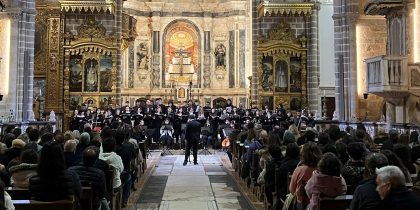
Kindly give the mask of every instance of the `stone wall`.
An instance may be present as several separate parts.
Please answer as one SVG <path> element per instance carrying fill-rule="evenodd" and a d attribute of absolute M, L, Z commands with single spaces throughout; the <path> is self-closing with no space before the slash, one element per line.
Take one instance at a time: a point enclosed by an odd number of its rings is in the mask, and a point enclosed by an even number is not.
<path fill-rule="evenodd" d="M 359 77 L 358 86 L 359 92 L 366 93 L 366 65 L 364 62 L 365 59 L 373 57 L 382 55 L 386 55 L 387 33 L 386 20 L 382 17 L 364 17 L 359 20 L 357 25 L 358 39 L 357 45 L 358 55 L 357 59 L 358 65 L 357 69 L 358 79 Z M 363 99 L 363 95 L 359 93 L 358 97 L 359 107 L 357 115 L 359 119 L 364 119 L 367 111 L 367 119 L 374 121 L 379 121 L 383 113 L 383 106 L 384 102 L 382 97 L 379 97 L 372 94 L 369 95 L 367 100 Z"/>

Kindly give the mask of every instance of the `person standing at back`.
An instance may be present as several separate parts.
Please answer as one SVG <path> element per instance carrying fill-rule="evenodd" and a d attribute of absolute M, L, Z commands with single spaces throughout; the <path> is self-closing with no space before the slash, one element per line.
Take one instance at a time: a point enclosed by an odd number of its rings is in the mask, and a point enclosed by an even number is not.
<path fill-rule="evenodd" d="M 193 151 L 194 165 L 198 165 L 197 158 L 197 149 L 198 143 L 200 139 L 201 128 L 201 124 L 196 120 L 194 115 L 190 115 L 186 126 L 185 137 L 187 144 L 185 154 L 185 159 L 183 164 L 184 166 L 186 165 L 188 161 L 188 157 L 190 156 L 190 151 L 192 146 Z"/>

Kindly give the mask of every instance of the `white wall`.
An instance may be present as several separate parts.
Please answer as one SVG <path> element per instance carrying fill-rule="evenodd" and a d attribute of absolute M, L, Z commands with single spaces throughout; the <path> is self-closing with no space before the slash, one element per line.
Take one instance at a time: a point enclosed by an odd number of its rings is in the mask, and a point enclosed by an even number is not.
<path fill-rule="evenodd" d="M 322 1 L 321 8 L 319 14 L 319 40 L 320 62 L 320 87 L 334 87 L 335 85 L 334 57 L 334 25 L 332 17 L 333 15 L 333 6 L 332 1 Z"/>

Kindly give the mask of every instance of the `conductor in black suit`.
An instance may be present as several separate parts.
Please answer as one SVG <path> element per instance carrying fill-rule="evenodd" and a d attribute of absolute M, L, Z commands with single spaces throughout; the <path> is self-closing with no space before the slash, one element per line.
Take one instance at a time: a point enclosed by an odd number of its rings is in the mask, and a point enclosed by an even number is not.
<path fill-rule="evenodd" d="M 197 149 L 198 143 L 200 139 L 201 127 L 201 123 L 196 120 L 194 115 L 189 115 L 188 120 L 186 127 L 185 136 L 186 141 L 187 139 L 187 144 L 185 154 L 185 159 L 183 164 L 184 166 L 187 164 L 188 158 L 190 155 L 191 146 L 193 149 L 193 151 L 194 165 L 198 165 L 197 158 Z"/>

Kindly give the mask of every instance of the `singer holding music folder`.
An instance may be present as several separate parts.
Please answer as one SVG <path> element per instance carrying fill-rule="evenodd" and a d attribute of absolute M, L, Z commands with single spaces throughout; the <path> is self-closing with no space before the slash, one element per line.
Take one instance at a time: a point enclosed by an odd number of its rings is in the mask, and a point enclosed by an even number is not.
<path fill-rule="evenodd" d="M 201 123 L 196 120 L 194 115 L 189 115 L 187 125 L 186 124 L 185 138 L 187 142 L 187 144 L 185 152 L 185 157 L 183 165 L 185 166 L 186 165 L 188 161 L 188 157 L 190 156 L 190 151 L 192 146 L 193 152 L 194 165 L 198 165 L 197 158 L 197 151 L 198 143 L 200 139 L 201 127 Z"/>

